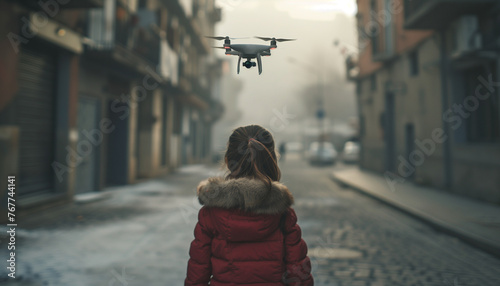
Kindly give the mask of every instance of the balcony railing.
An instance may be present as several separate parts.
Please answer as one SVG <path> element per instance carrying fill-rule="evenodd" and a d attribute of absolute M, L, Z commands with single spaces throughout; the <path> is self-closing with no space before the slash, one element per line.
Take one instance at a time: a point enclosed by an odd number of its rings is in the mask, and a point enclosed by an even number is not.
<path fill-rule="evenodd" d="M 449 23 L 463 15 L 478 13 L 487 9 L 497 3 L 497 0 L 404 0 L 405 16 L 405 29 L 440 29 L 445 27 Z"/>
<path fill-rule="evenodd" d="M 88 30 L 89 44 L 89 49 L 95 51 L 109 51 L 118 46 L 129 51 L 135 55 L 141 57 L 154 65 L 160 63 L 160 39 L 157 32 L 154 28 L 156 19 L 154 13 L 149 11 L 140 11 L 134 15 L 129 14 L 124 8 L 119 6 L 115 8 L 111 6 L 100 9 L 94 9 L 89 12 L 89 26 Z"/>
<path fill-rule="evenodd" d="M 109 50 L 115 47 L 115 45 L 119 45 L 125 48 L 129 48 L 130 38 L 133 35 L 131 26 L 126 22 L 122 20 L 117 20 L 116 14 L 121 14 L 116 11 L 114 6 L 107 6 L 101 9 L 93 9 L 89 11 L 88 31 L 87 32 L 89 40 L 89 48 L 92 50 Z"/>

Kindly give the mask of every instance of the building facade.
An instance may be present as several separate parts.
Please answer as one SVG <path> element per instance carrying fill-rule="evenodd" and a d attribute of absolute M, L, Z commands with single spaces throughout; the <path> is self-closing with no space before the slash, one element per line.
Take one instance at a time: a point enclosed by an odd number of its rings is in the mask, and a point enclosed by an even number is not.
<path fill-rule="evenodd" d="M 214 25 L 221 19 L 221 10 L 215 7 L 214 0 L 173 1 L 159 0 L 98 0 L 76 1 L 15 1 L 1 0 L 0 5 L 0 33 L 0 81 L 2 85 L 0 105 L 0 137 L 2 166 L 0 170 L 2 175 L 15 175 L 18 180 L 18 206 L 22 209 L 35 209 L 72 201 L 76 194 L 98 191 L 108 186 L 127 184 L 162 175 L 172 171 L 183 164 L 200 163 L 210 160 L 211 127 L 222 111 L 221 104 L 214 95 L 220 75 L 221 63 L 214 55 L 204 35 L 213 35 Z M 6 200 L 6 193 L 0 193 L 2 200 Z"/>
<path fill-rule="evenodd" d="M 389 182 L 410 181 L 423 185 L 444 189 L 470 197 L 500 204 L 500 142 L 499 89 L 495 86 L 498 81 L 499 37 L 499 9 L 495 1 L 444 1 L 358 0 L 359 53 L 347 58 L 348 77 L 357 82 L 357 95 L 360 118 L 362 151 L 360 166 L 385 175 Z"/>

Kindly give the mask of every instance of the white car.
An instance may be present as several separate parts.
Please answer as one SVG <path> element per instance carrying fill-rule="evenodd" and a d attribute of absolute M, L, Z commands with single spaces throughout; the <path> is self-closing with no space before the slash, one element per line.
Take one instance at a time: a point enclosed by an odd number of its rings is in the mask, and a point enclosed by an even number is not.
<path fill-rule="evenodd" d="M 328 142 L 313 142 L 310 146 L 308 152 L 308 157 L 310 164 L 334 164 L 337 158 L 338 154 L 334 147 L 332 143 Z"/>
<path fill-rule="evenodd" d="M 360 147 L 359 143 L 357 142 L 349 141 L 345 143 L 344 148 L 342 154 L 342 160 L 347 163 L 354 163 L 359 161 Z"/>

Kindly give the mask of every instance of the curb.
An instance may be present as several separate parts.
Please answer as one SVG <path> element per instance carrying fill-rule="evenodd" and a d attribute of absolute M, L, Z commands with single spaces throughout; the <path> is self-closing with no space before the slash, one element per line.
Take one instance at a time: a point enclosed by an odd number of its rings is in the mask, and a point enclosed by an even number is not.
<path fill-rule="evenodd" d="M 429 225 L 435 229 L 442 232 L 456 237 L 467 243 L 492 255 L 500 259 L 500 245 L 493 243 L 488 240 L 478 236 L 476 234 L 464 231 L 458 227 L 453 226 L 443 221 L 400 203 L 386 198 L 349 182 L 338 177 L 337 177 L 334 172 L 329 176 L 333 181 L 341 185 L 346 186 L 362 194 L 370 197 L 411 216 Z"/>

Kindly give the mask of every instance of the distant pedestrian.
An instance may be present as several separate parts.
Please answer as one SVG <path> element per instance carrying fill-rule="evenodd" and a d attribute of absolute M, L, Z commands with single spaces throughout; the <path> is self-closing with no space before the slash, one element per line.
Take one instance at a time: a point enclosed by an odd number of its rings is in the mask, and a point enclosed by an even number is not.
<path fill-rule="evenodd" d="M 285 161 L 286 149 L 286 143 L 284 142 L 282 142 L 279 147 L 280 159 L 280 160 Z"/>
<path fill-rule="evenodd" d="M 225 156 L 225 163 L 228 169 L 228 174 L 225 178 L 213 177 L 200 183 L 197 189 L 198 200 L 203 206 L 198 213 L 198 220 L 194 232 L 195 238 L 191 244 L 185 286 L 204 285 L 216 286 L 229 285 L 281 286 L 290 285 L 313 286 L 314 282 L 311 273 L 311 263 L 307 253 L 307 245 L 301 237 L 301 232 L 295 212 L 291 207 L 294 199 L 287 187 L 279 182 L 281 174 L 278 166 L 274 140 L 269 131 L 257 125 L 250 125 L 235 129 L 229 139 L 228 146 Z"/>

